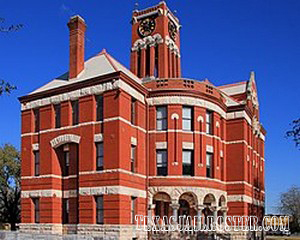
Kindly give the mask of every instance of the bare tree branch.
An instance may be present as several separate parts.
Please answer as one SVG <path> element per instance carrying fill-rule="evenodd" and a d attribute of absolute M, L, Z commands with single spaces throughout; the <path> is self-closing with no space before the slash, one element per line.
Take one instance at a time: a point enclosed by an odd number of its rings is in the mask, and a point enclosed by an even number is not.
<path fill-rule="evenodd" d="M 23 24 L 18 24 L 14 25 L 11 25 L 7 27 L 4 26 L 0 26 L 0 32 L 4 32 L 7 33 L 20 30 L 22 27 L 23 29 Z M 0 17 L 0 22 L 2 25 L 5 21 L 5 19 Z"/>
<path fill-rule="evenodd" d="M 9 95 L 13 90 L 17 89 L 16 86 L 10 84 L 10 83 L 3 81 L 5 80 L 0 80 L 0 96 L 5 93 Z"/>
<path fill-rule="evenodd" d="M 300 147 L 300 119 L 296 119 L 298 120 L 294 120 L 291 125 L 292 125 L 292 129 L 287 132 L 286 135 L 287 138 L 293 138 L 291 139 L 295 142 L 296 146 L 296 147 Z"/>

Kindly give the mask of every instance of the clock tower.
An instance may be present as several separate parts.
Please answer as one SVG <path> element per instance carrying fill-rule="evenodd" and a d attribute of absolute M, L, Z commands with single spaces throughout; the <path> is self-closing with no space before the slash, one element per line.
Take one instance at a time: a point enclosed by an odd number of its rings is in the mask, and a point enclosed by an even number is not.
<path fill-rule="evenodd" d="M 143 79 L 164 78 L 181 78 L 180 49 L 180 32 L 179 34 L 180 26 L 179 21 L 169 9 L 164 1 L 161 1 L 158 5 L 142 10 L 136 10 L 133 12 L 132 23 L 132 37 L 131 60 L 131 71 L 139 77 Z"/>

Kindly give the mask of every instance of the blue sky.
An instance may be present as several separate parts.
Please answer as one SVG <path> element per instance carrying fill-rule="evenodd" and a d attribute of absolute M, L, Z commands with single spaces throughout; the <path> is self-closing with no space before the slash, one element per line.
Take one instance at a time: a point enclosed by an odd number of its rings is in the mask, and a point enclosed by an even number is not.
<path fill-rule="evenodd" d="M 176 10 L 182 25 L 181 42 L 182 67 L 184 76 L 197 79 L 207 78 L 216 85 L 226 84 L 248 79 L 251 70 L 255 70 L 261 113 L 261 121 L 267 130 L 266 151 L 266 188 L 267 212 L 275 212 L 280 193 L 285 191 L 292 185 L 300 185 L 300 151 L 296 149 L 292 142 L 284 138 L 285 131 L 289 128 L 289 123 L 294 119 L 300 117 L 299 107 L 300 71 L 300 0 L 192 0 L 186 1 L 172 0 L 167 3 L 172 10 Z M 66 23 L 72 14 L 81 14 L 88 24 L 86 48 L 86 58 L 98 53 L 104 48 L 124 65 L 129 66 L 131 35 L 131 15 L 134 5 L 134 0 L 87 1 L 73 0 L 40 0 L 14 1 L 3 2 L 0 9 L 0 17 L 5 18 L 7 24 L 24 23 L 24 28 L 19 32 L 0 35 L 0 78 L 17 85 L 18 89 L 10 96 L 1 96 L 0 101 L 0 144 L 11 143 L 20 148 L 20 106 L 16 97 L 24 95 L 68 70 L 68 30 Z M 152 0 L 139 0 L 139 7 L 143 8 L 159 3 Z"/>

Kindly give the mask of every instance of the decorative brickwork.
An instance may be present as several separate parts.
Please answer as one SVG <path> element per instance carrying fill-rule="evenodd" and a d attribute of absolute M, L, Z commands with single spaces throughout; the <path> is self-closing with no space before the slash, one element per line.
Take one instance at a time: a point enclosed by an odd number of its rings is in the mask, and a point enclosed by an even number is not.
<path fill-rule="evenodd" d="M 148 235 L 144 232 L 136 231 L 133 216 L 138 215 L 151 216 L 155 214 L 173 216 L 188 214 L 194 216 L 257 215 L 260 219 L 264 213 L 264 144 L 266 132 L 259 121 L 259 107 L 254 72 L 248 81 L 217 87 L 207 80 L 201 81 L 181 78 L 180 31 L 179 21 L 168 8 L 164 1 L 157 6 L 133 13 L 131 61 L 131 72 L 104 51 L 83 63 L 85 22 L 79 15 L 70 19 L 70 76 L 65 79 L 59 78 L 21 98 L 22 114 L 22 222 L 19 229 L 24 232 L 92 235 L 98 237 L 111 237 L 117 239 L 146 239 Z M 233 239 L 245 239 L 245 235 L 232 233 Z M 181 234 L 174 233 L 173 239 Z M 39 121 L 35 118 L 39 111 Z"/>

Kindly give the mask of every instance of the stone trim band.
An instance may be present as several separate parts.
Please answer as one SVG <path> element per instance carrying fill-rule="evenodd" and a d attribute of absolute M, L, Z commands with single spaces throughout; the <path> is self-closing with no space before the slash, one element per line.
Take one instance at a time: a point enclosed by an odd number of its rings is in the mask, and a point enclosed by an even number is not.
<path fill-rule="evenodd" d="M 128 93 L 133 97 L 143 103 L 145 102 L 144 97 L 144 96 L 130 86 L 125 82 L 119 79 L 117 80 L 112 80 L 114 81 L 104 83 L 89 87 L 84 88 L 69 92 L 49 97 L 39 99 L 39 100 L 32 101 L 24 103 L 22 103 L 21 108 L 22 111 L 36 108 L 51 104 L 57 104 L 61 102 L 71 100 L 75 100 L 82 96 L 95 95 L 102 94 L 103 92 L 120 88 Z"/>
<path fill-rule="evenodd" d="M 128 187 L 122 186 L 103 186 L 101 187 L 87 187 L 79 188 L 79 195 L 86 196 L 115 194 L 132 196 L 142 198 L 146 198 L 146 191 Z M 55 197 L 62 198 L 77 197 L 77 190 L 66 190 L 66 191 L 50 189 L 45 189 L 43 190 L 22 190 L 21 195 L 22 198 L 26 198 L 47 197 Z"/>

